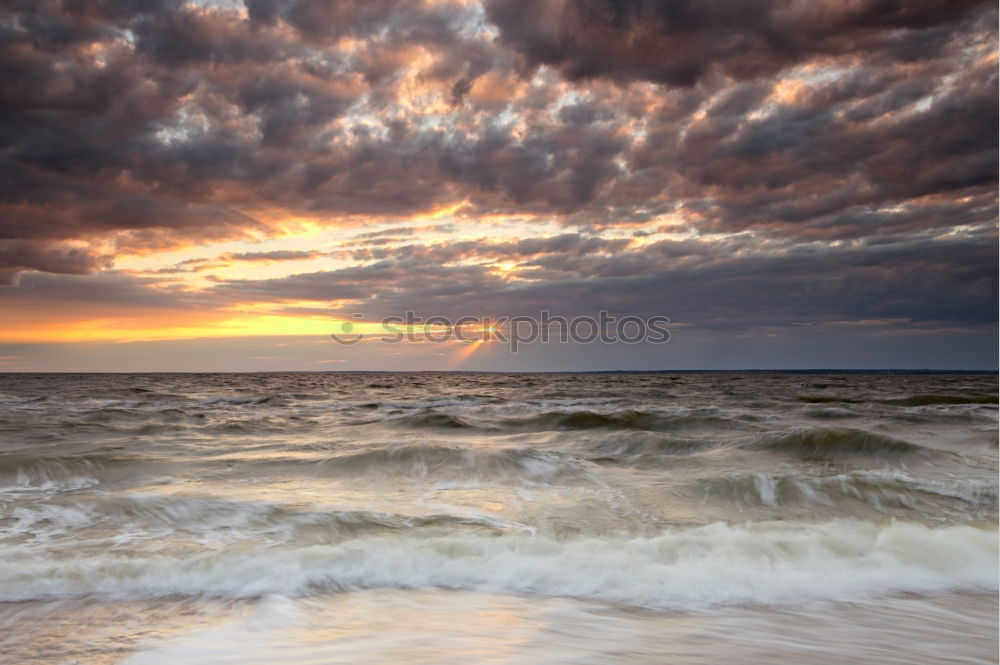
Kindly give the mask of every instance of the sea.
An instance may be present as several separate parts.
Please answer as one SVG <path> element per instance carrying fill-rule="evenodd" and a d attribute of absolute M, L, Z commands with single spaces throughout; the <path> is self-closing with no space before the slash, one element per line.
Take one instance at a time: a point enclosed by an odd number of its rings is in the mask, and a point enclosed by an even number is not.
<path fill-rule="evenodd" d="M 0 662 L 12 664 L 563 664 L 886 664 L 997 663 L 998 648 L 998 375 L 868 372 L 561 373 L 0 374 Z"/>

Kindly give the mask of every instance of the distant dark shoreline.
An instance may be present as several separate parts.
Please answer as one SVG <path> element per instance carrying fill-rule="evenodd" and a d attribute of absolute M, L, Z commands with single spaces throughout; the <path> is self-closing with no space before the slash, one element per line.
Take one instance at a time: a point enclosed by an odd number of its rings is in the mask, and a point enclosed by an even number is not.
<path fill-rule="evenodd" d="M 346 375 L 369 374 L 399 374 L 403 375 L 424 374 L 491 375 L 517 374 L 530 375 L 603 375 L 620 374 L 625 375 L 708 374 L 767 374 L 792 375 L 1000 375 L 999 370 L 941 369 L 664 369 L 660 370 L 578 370 L 544 371 L 511 370 L 507 371 L 481 370 L 316 370 L 223 371 L 213 372 L 181 371 L 131 371 L 127 372 L 49 371 L 26 372 L 0 371 L 0 375 L 166 375 L 273 375 L 296 374 L 342 374 Z"/>

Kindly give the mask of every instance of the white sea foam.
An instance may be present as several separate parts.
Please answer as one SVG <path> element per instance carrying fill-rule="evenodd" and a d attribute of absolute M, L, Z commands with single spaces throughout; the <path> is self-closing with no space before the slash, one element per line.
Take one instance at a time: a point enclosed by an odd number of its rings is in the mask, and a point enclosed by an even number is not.
<path fill-rule="evenodd" d="M 96 595 L 125 599 L 191 595 L 243 598 L 274 594 L 303 596 L 318 592 L 372 588 L 432 587 L 589 598 L 619 604 L 654 608 L 700 610 L 726 606 L 794 604 L 819 600 L 856 600 L 896 593 L 927 593 L 958 589 L 995 590 L 997 586 L 998 543 L 996 530 L 965 525 L 934 528 L 915 523 L 837 520 L 825 523 L 773 522 L 733 526 L 720 523 L 697 528 L 670 530 L 651 538 L 587 538 L 556 540 L 541 536 L 456 534 L 427 536 L 399 535 L 360 538 L 333 545 L 248 549 L 236 548 L 201 553 L 185 558 L 161 556 L 120 556 L 110 552 L 52 559 L 18 546 L 0 549 L 0 601 L 11 601 Z"/>

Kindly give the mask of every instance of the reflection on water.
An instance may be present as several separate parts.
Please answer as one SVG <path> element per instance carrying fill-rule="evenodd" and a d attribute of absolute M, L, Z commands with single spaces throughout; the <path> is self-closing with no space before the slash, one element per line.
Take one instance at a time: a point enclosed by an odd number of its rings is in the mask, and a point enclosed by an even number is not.
<path fill-rule="evenodd" d="M 515 596 L 477 592 L 418 590 L 377 590 L 295 599 L 272 595 L 253 601 L 169 600 L 158 603 L 106 603 L 98 607 L 78 602 L 7 605 L 0 611 L 0 629 L 18 624 L 21 634 L 4 639 L 5 662 L 27 663 L 74 662 L 98 664 L 163 665 L 190 663 L 213 665 L 412 663 L 416 665 L 482 663 L 676 663 L 763 662 L 832 664 L 995 663 L 998 646 L 997 600 L 991 594 L 951 594 L 927 597 L 897 597 L 859 604 L 814 603 L 790 608 L 736 608 L 720 613 L 675 613 L 638 610 L 565 598 Z"/>
<path fill-rule="evenodd" d="M 262 664 L 288 661 L 311 663 L 536 663 L 654 663 L 673 662 L 716 663 L 734 658 L 805 663 L 892 663 L 989 662 L 996 652 L 996 621 L 976 617 L 996 614 L 996 600 L 985 596 L 946 597 L 931 600 L 897 599 L 859 607 L 816 606 L 790 611 L 740 610 L 712 616 L 639 612 L 563 599 L 524 598 L 465 593 L 391 591 L 362 593 L 330 600 L 291 601 L 279 598 L 267 599 L 248 616 L 167 642 L 126 661 L 134 665 L 165 665 L 181 662 Z M 969 643 L 970 628 L 995 637 Z"/>

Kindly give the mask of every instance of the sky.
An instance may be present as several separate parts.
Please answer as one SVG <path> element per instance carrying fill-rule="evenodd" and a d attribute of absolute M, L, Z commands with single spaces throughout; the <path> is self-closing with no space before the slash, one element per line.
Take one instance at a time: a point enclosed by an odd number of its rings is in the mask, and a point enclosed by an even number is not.
<path fill-rule="evenodd" d="M 960 0 L 579 0 L 219 0 L 8 0 L 0 5 L 0 371 L 505 370 L 895 368 L 997 369 L 998 20 L 996 3 Z M 526 343 L 515 353 L 501 340 L 386 343 L 377 332 L 383 317 L 480 317 L 595 316 L 602 310 L 616 317 L 669 317 L 669 342 Z M 340 345 L 329 336 L 352 327 L 360 342 Z"/>

